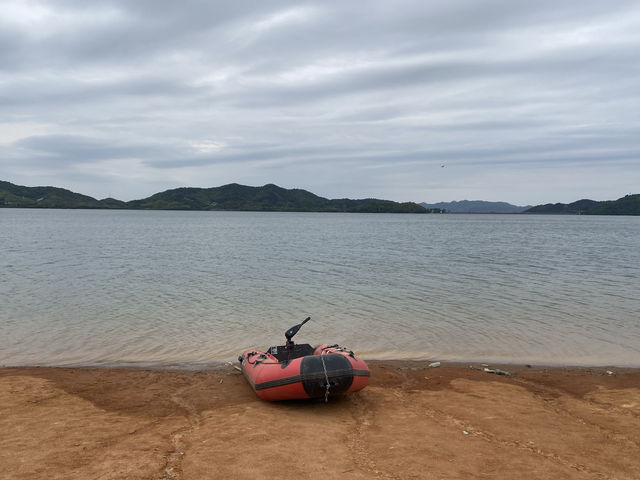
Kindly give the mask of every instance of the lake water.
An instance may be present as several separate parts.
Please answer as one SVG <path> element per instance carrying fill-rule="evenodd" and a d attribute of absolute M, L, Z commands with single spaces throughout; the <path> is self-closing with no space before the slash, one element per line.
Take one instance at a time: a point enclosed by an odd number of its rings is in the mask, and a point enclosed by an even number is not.
<path fill-rule="evenodd" d="M 640 366 L 640 217 L 358 214 L 0 209 L 0 365 L 47 364 L 161 364 L 199 365 L 235 359 L 246 348 L 282 344 L 284 330 L 308 316 L 312 317 L 294 339 L 306 343 L 340 343 L 366 358 L 402 358 L 558 364 Z"/>

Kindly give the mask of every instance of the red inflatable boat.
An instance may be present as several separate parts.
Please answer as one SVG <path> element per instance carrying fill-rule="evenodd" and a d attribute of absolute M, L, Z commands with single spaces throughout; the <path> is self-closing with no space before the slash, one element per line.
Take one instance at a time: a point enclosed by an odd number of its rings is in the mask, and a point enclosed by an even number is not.
<path fill-rule="evenodd" d="M 288 330 L 285 334 L 287 340 L 285 345 L 271 347 L 265 352 L 253 349 L 245 351 L 238 359 L 242 366 L 243 373 L 259 397 L 264 400 L 271 401 L 312 398 L 324 398 L 326 402 L 330 396 L 335 396 L 360 390 L 368 384 L 370 373 L 367 364 L 352 352 L 337 345 L 324 344 L 316 346 L 305 344 L 294 344 L 292 338 L 304 323 L 311 318 L 307 318 L 301 323 Z"/>

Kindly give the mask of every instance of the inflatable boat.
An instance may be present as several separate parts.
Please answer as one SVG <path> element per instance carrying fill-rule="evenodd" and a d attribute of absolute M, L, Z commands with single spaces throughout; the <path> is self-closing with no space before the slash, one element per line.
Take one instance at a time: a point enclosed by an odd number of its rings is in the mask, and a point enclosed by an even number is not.
<path fill-rule="evenodd" d="M 258 396 L 263 400 L 272 401 L 312 398 L 324 398 L 325 402 L 331 397 L 359 391 L 369 383 L 370 372 L 366 363 L 351 351 L 337 345 L 324 344 L 313 346 L 306 344 L 295 344 L 292 338 L 311 317 L 307 317 L 303 322 L 291 328 L 285 333 L 286 341 L 285 345 L 271 347 L 265 352 L 253 349 L 245 351 L 239 358 L 244 375 Z"/>

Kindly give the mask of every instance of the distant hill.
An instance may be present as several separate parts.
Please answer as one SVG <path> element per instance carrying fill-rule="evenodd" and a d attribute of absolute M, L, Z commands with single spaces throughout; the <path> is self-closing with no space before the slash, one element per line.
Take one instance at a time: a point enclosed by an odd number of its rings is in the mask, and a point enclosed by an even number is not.
<path fill-rule="evenodd" d="M 633 195 L 628 195 L 614 201 L 606 201 L 598 202 L 598 204 L 588 209 L 586 214 L 599 215 L 640 215 L 640 194 L 635 194 Z"/>
<path fill-rule="evenodd" d="M 435 208 L 444 210 L 449 213 L 520 213 L 532 207 L 530 206 L 518 206 L 503 202 L 475 201 L 461 200 L 463 201 L 442 202 L 433 204 L 421 203 L 419 204 L 428 209 L 433 209 Z"/>
<path fill-rule="evenodd" d="M 372 199 L 338 199 L 330 200 L 301 189 L 286 189 L 270 184 L 260 187 L 254 187 L 232 184 L 210 188 L 177 188 L 158 193 L 143 199 L 124 202 L 111 198 L 100 200 L 56 187 L 26 187 L 0 181 L 0 207 L 45 208 L 91 208 L 112 209 L 116 208 L 174 210 L 224 210 L 269 211 L 326 212 L 399 213 L 428 213 L 427 209 L 413 202 L 400 203 L 386 200 Z"/>
<path fill-rule="evenodd" d="M 0 207 L 22 207 L 51 208 L 106 208 L 103 204 L 94 198 L 73 192 L 65 189 L 48 186 L 29 187 L 16 185 L 4 181 L 0 181 Z"/>
<path fill-rule="evenodd" d="M 541 205 L 530 208 L 523 213 L 530 214 L 574 214 L 597 215 L 640 215 L 640 194 L 628 195 L 617 200 L 607 201 L 597 201 L 586 199 L 579 200 L 569 204 L 558 203 Z"/>
<path fill-rule="evenodd" d="M 271 211 L 285 211 L 344 212 L 366 212 L 373 213 L 377 212 L 398 213 L 426 213 L 426 209 L 412 202 L 400 203 L 386 200 L 372 199 L 353 200 L 349 199 L 338 199 L 330 200 L 301 189 L 287 189 L 271 184 L 260 187 L 245 186 L 234 183 L 220 187 L 206 188 L 177 188 L 158 193 L 141 200 L 135 200 L 127 203 L 129 208 L 144 209 L 216 210 Z"/>
<path fill-rule="evenodd" d="M 559 203 L 534 206 L 525 211 L 525 213 L 534 213 L 557 214 L 577 214 L 586 212 L 590 208 L 596 206 L 599 202 L 587 199 L 582 199 L 575 202 L 568 204 Z"/>

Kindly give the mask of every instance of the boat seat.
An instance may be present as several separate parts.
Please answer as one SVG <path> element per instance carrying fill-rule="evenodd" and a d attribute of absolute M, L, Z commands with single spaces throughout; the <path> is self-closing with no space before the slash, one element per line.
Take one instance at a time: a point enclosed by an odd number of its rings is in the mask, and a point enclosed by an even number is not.
<path fill-rule="evenodd" d="M 268 352 L 276 358 L 280 362 L 284 362 L 309 355 L 313 355 L 315 348 L 308 344 L 294 344 L 289 351 L 287 345 L 273 346 L 269 348 Z"/>

